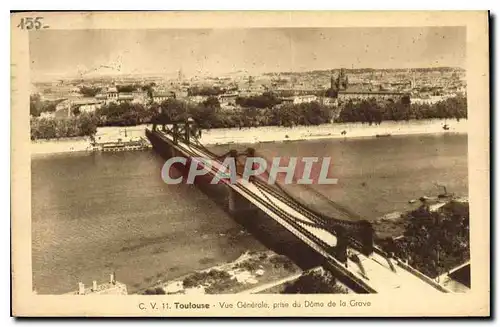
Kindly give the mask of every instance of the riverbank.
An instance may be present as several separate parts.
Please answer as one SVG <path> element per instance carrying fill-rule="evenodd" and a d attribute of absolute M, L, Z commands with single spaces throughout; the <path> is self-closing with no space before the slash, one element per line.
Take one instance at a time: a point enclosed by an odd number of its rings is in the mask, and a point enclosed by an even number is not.
<path fill-rule="evenodd" d="M 467 135 L 467 120 L 438 120 L 417 120 L 405 122 L 383 122 L 379 125 L 372 125 L 357 123 L 340 124 L 338 123 L 315 126 L 298 126 L 290 128 L 270 126 L 240 129 L 236 128 L 203 130 L 200 142 L 205 145 L 238 144 L 249 144 L 271 142 L 278 142 L 325 139 L 344 139 L 370 137 L 385 137 L 403 135 L 459 133 Z M 74 138 L 61 140 L 39 140 L 31 143 L 31 155 L 87 151 L 92 151 L 91 138 Z M 121 142 L 136 141 L 143 137 L 145 128 L 151 128 L 150 124 L 128 127 L 99 127 L 95 138 L 97 143 L 123 141 Z M 446 124 L 449 130 L 443 129 Z"/>
<path fill-rule="evenodd" d="M 379 125 L 373 125 L 358 123 L 337 123 L 314 126 L 296 126 L 292 128 L 271 126 L 270 127 L 218 129 L 203 131 L 200 141 L 203 145 L 239 144 L 245 144 L 274 142 L 326 139 L 376 137 L 382 137 L 404 135 L 431 134 L 437 134 L 454 133 L 467 134 L 467 120 L 454 121 L 437 119 L 439 120 L 417 120 L 405 122 L 395 122 L 389 121 L 383 122 Z M 447 124 L 448 130 L 442 128 Z"/>
<path fill-rule="evenodd" d="M 434 202 L 434 199 L 425 200 L 426 206 L 401 215 L 400 223 L 404 225 L 403 232 L 400 236 L 375 240 L 379 246 L 401 260 L 430 278 L 435 279 L 470 261 L 469 205 L 468 200 L 454 197 L 449 197 L 448 199 Z"/>
<path fill-rule="evenodd" d="M 377 219 L 372 222 L 376 235 L 377 239 L 384 239 L 390 237 L 397 239 L 402 237 L 407 223 L 407 219 L 405 219 L 405 213 L 409 212 L 418 208 L 424 203 L 428 205 L 431 212 L 437 211 L 437 210 L 453 201 L 454 202 L 464 203 L 468 204 L 468 198 L 451 196 L 446 198 L 432 197 L 422 197 L 421 200 L 414 199 L 410 199 L 409 210 L 402 212 L 391 212 Z"/>
<path fill-rule="evenodd" d="M 39 155 L 78 152 L 85 152 L 94 151 L 95 149 L 90 138 L 88 137 L 80 137 L 76 138 L 72 138 L 31 141 L 31 155 Z M 98 128 L 95 137 L 94 136 L 96 144 L 101 144 L 117 142 L 128 143 L 139 142 L 145 139 L 145 129 L 149 125 L 138 125 L 140 126 L 124 127 L 104 127 Z"/>
<path fill-rule="evenodd" d="M 234 261 L 212 267 L 208 269 L 202 270 L 167 281 L 160 281 L 147 289 L 139 292 L 141 294 L 233 294 L 256 289 L 260 286 L 270 285 L 271 288 L 273 282 L 280 281 L 291 277 L 296 278 L 301 275 L 301 269 L 285 256 L 276 254 L 275 252 L 269 250 L 267 251 L 256 251 L 246 252 Z"/>

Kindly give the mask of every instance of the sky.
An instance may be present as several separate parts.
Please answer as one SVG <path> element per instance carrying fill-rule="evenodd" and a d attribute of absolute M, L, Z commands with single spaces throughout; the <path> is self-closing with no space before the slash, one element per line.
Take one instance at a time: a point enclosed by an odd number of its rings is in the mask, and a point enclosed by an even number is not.
<path fill-rule="evenodd" d="M 408 68 L 446 66 L 464 67 L 466 52 L 466 27 L 414 27 L 364 28 L 329 28 L 213 29 L 197 30 L 187 29 L 145 30 L 45 30 L 30 34 L 30 54 L 32 78 L 36 80 L 54 77 L 91 76 L 98 74 L 176 74 L 180 69 L 187 78 L 196 75 L 219 75 L 240 71 L 250 74 L 347 68 Z"/>

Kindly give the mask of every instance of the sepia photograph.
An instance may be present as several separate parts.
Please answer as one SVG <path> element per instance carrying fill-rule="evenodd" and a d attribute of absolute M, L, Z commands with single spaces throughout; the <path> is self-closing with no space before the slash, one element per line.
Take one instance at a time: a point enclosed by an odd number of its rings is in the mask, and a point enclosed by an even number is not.
<path fill-rule="evenodd" d="M 178 17 L 165 26 L 121 24 L 127 20 L 147 21 L 143 13 L 84 14 L 69 28 L 71 13 L 16 14 L 11 25 L 24 39 L 11 68 L 23 75 L 15 88 L 12 121 L 24 141 L 12 145 L 23 153 L 13 171 L 13 184 L 23 196 L 13 195 L 13 257 L 13 280 L 22 268 L 22 286 L 35 302 L 48 295 L 66 301 L 84 301 L 88 309 L 94 300 L 101 304 L 96 315 L 109 315 L 104 294 L 133 301 L 125 309 L 132 315 L 247 315 L 333 315 L 366 315 L 387 305 L 376 296 L 388 297 L 392 303 L 436 301 L 448 315 L 489 315 L 489 251 L 489 216 L 488 155 L 489 98 L 476 99 L 487 92 L 488 50 L 488 13 L 473 12 L 463 15 L 477 25 L 441 23 L 440 16 L 453 18 L 453 12 L 426 16 L 423 12 L 399 21 L 387 15 L 387 24 L 312 25 L 298 24 L 269 24 L 271 13 L 261 26 L 221 24 L 190 24 Z M 469 313 L 458 306 L 473 295 L 479 299 Z M 470 34 L 479 30 L 484 42 L 471 48 Z M 252 12 L 221 15 L 232 22 Z M 471 72 L 471 50 L 482 59 Z M 15 223 L 17 209 L 24 214 L 22 226 Z M 416 314 L 410 309 L 394 310 L 393 314 Z M 440 315 L 437 308 L 418 315 Z M 471 253 L 476 241 L 480 257 Z M 66 310 L 83 315 L 77 306 Z M 457 298 L 457 307 L 444 309 Z M 351 14 L 361 22 L 364 14 Z M 21 268 L 16 262 L 32 262 Z M 157 18 L 174 13 L 155 13 Z M 116 26 L 109 25 L 116 14 Z M 415 18 L 416 24 L 402 24 Z"/>

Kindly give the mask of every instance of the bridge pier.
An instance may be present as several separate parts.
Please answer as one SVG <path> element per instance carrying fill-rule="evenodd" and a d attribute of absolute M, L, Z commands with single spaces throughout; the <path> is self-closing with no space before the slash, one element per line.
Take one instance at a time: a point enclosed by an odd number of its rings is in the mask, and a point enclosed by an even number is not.
<path fill-rule="evenodd" d="M 244 213 L 247 214 L 251 213 L 255 213 L 257 212 L 257 208 L 251 203 L 246 199 L 235 191 L 230 188 L 229 189 L 228 204 L 229 212 L 232 214 L 240 214 Z"/>

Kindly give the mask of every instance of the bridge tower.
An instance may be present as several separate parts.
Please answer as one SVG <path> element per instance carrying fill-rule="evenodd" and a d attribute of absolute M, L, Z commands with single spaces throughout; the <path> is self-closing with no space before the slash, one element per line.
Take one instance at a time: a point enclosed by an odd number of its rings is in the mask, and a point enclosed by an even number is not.
<path fill-rule="evenodd" d="M 331 254 L 333 254 L 334 255 L 336 259 L 345 264 L 347 261 L 347 255 L 348 239 L 347 232 L 345 228 L 341 226 L 333 226 L 335 227 L 331 228 L 335 230 L 335 235 L 337 239 L 337 244 L 333 247 L 331 249 Z"/>
<path fill-rule="evenodd" d="M 184 139 L 187 145 L 188 144 L 190 143 L 190 138 L 193 131 L 194 121 L 191 117 L 189 117 L 186 122 L 184 128 Z M 195 136 L 194 134 L 193 136 Z"/>
<path fill-rule="evenodd" d="M 328 253 L 334 256 L 338 260 L 343 263 L 347 263 L 347 250 L 349 243 L 348 233 L 346 229 L 342 226 L 337 224 L 333 221 L 330 221 L 325 225 L 325 229 L 331 233 L 336 236 L 336 244 L 327 249 Z"/>
<path fill-rule="evenodd" d="M 374 230 L 372 225 L 369 221 L 365 220 L 360 221 L 361 226 L 359 231 L 359 235 L 361 239 L 362 243 L 361 253 L 362 253 L 367 256 L 371 255 L 373 253 L 374 245 Z"/>
<path fill-rule="evenodd" d="M 230 188 L 229 187 L 228 206 L 229 210 L 231 214 L 242 215 L 240 214 L 250 215 L 256 213 L 257 209 L 252 203 L 242 196 L 235 191 Z M 228 152 L 227 156 L 232 158 L 235 162 L 236 175 L 243 174 L 244 167 L 245 163 L 241 164 L 238 160 L 239 156 L 244 156 L 246 160 L 246 158 L 250 157 L 255 156 L 255 150 L 250 148 L 245 151 L 246 152 L 241 153 L 233 149 Z"/>

